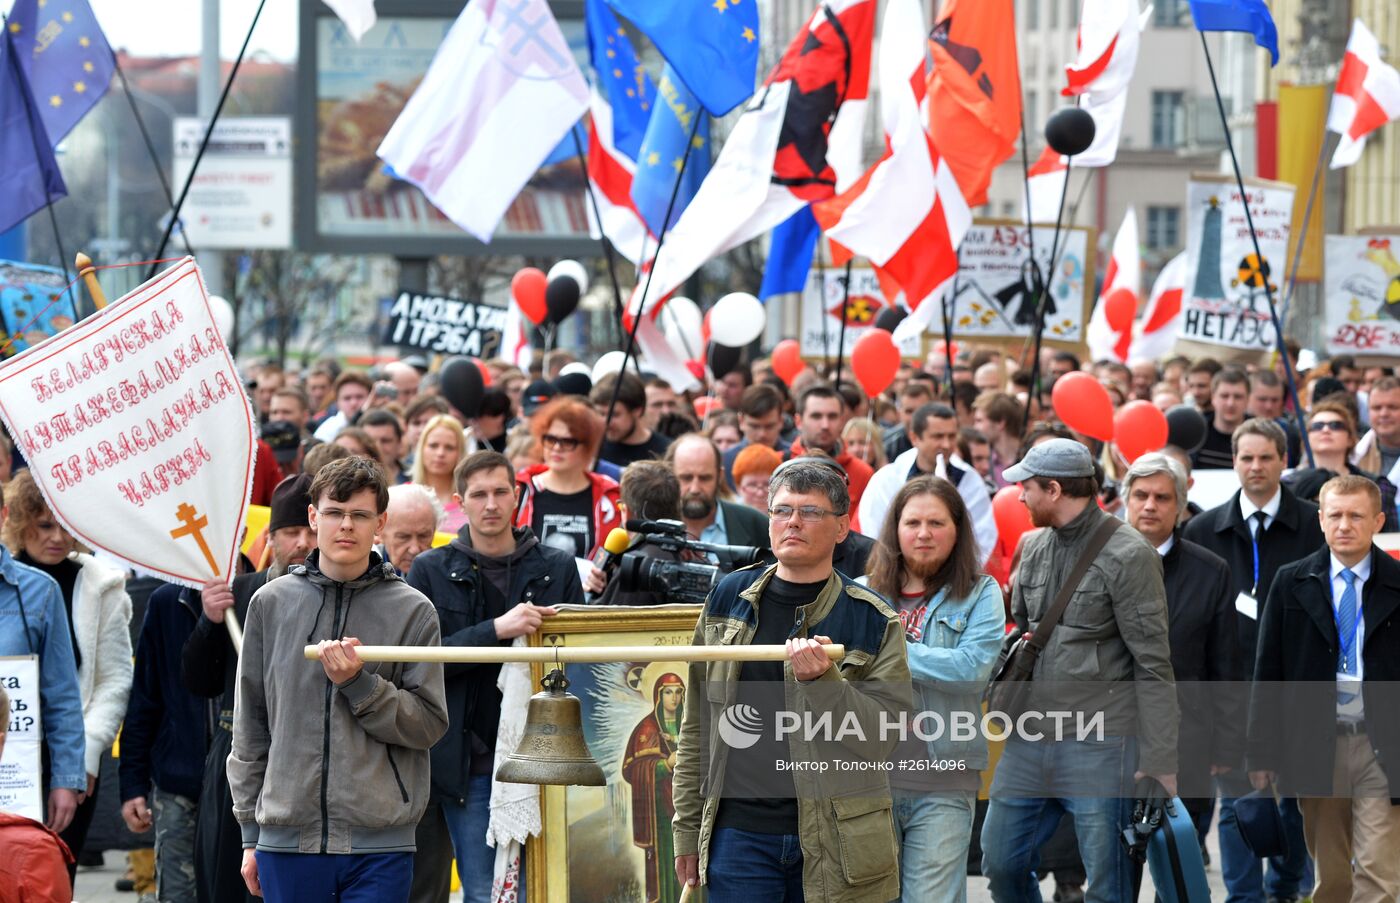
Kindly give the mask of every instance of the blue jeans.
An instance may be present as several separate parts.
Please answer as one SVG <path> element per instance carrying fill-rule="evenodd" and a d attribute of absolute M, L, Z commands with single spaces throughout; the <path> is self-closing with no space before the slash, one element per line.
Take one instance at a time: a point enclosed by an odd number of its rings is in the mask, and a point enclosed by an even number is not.
<path fill-rule="evenodd" d="M 264 898 L 268 903 L 301 903 L 305 901 L 337 901 L 341 903 L 408 903 L 414 856 L 410 853 L 356 854 L 349 855 L 257 852 L 255 857 Z"/>
<path fill-rule="evenodd" d="M 1313 886 L 1313 865 L 1307 851 L 1303 833 L 1301 812 L 1295 799 L 1282 799 L 1280 811 L 1289 853 L 1285 856 L 1268 857 L 1268 870 L 1261 869 L 1262 860 L 1254 855 L 1245 842 L 1239 830 L 1235 810 L 1235 799 L 1250 792 L 1251 788 L 1244 773 L 1237 770 L 1217 778 L 1221 798 L 1218 818 L 1222 876 L 1227 892 L 1226 903 L 1264 903 L 1266 897 L 1303 897 L 1310 893 Z"/>
<path fill-rule="evenodd" d="M 993 780 L 990 803 L 981 836 L 983 874 L 988 877 L 991 894 L 998 903 L 1039 903 L 1041 898 L 1038 881 L 1039 849 L 1052 835 L 1065 813 L 1073 819 L 1086 877 L 1085 898 L 1088 903 L 1119 903 L 1133 898 L 1133 868 L 1118 840 L 1131 815 L 1133 775 L 1138 757 L 1135 737 L 1109 737 L 1102 740 L 1070 740 L 1029 742 L 1012 737 L 1006 744 Z"/>
<path fill-rule="evenodd" d="M 463 903 L 490 903 L 495 865 L 495 849 L 485 842 L 490 812 L 491 774 L 470 776 L 468 783 L 468 792 L 465 805 L 443 800 L 441 806 L 453 847 L 459 876 L 462 885 Z M 524 871 L 522 861 L 522 880 Z M 520 899 L 526 899 L 522 893 Z"/>
<path fill-rule="evenodd" d="M 974 819 L 976 792 L 948 790 L 933 794 L 915 794 L 896 791 L 893 810 L 896 835 L 900 848 L 900 891 L 911 900 L 935 900 L 941 903 L 965 903 L 967 894 L 967 859 Z"/>
<path fill-rule="evenodd" d="M 706 871 L 706 887 L 710 903 L 802 903 L 804 897 L 802 877 L 803 859 L 798 836 L 755 833 L 732 828 L 716 828 L 712 834 Z"/>

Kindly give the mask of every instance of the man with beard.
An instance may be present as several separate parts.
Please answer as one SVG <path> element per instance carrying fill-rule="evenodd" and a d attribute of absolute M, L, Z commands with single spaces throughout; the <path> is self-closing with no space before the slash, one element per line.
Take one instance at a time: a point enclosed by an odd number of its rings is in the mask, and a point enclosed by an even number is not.
<path fill-rule="evenodd" d="M 690 433 L 677 438 L 667 450 L 664 460 L 672 469 L 681 485 L 681 518 L 691 536 L 706 543 L 763 547 L 767 545 L 768 531 L 767 519 L 760 513 L 744 505 L 721 499 L 722 457 L 720 450 L 710 439 L 697 433 Z"/>
<path fill-rule="evenodd" d="M 1049 633 L 1035 664 L 1027 711 L 1076 713 L 1077 718 L 1092 717 L 1099 728 L 1083 739 L 1066 731 L 1058 737 L 1045 721 L 1035 730 L 1018 729 L 1008 738 L 991 787 L 991 798 L 982 834 L 982 869 L 996 901 L 1034 899 L 1039 843 L 1050 836 L 1065 814 L 1073 819 L 1087 878 L 1087 900 L 1113 901 L 1133 899 L 1133 867 L 1118 838 L 1130 815 L 1135 781 L 1153 776 L 1172 797 L 1176 794 L 1178 712 L 1168 642 L 1168 623 L 1160 557 L 1137 532 L 1126 528 L 1096 505 L 1102 475 L 1085 446 L 1071 439 L 1053 439 L 1037 445 L 1003 475 L 1018 485 L 1034 526 L 1045 528 L 1027 537 L 1013 592 L 1012 613 L 1019 627 L 1034 632 L 1064 588 L 1072 584 L 1072 600 Z"/>
<path fill-rule="evenodd" d="M 201 903 L 228 903 L 252 899 L 238 868 L 241 858 L 241 833 L 232 813 L 232 802 L 226 772 L 226 761 L 231 748 L 235 680 L 238 658 L 224 622 L 231 607 L 242 624 L 255 591 L 303 562 L 316 544 L 316 536 L 309 524 L 311 474 L 302 474 L 286 478 L 274 489 L 269 526 L 269 542 L 273 560 L 267 570 L 236 576 L 231 587 L 220 578 L 207 583 L 200 592 L 202 612 L 181 651 L 181 680 L 194 695 L 209 699 L 212 737 L 206 760 L 194 841 L 195 882 Z"/>
<path fill-rule="evenodd" d="M 520 491 L 508 458 L 494 451 L 477 451 L 463 460 L 454 472 L 454 496 L 468 520 L 449 545 L 419 554 L 408 577 L 409 585 L 431 599 L 438 612 L 444 646 L 509 646 L 516 637 L 534 633 L 557 604 L 583 604 L 584 598 L 574 558 L 569 553 L 541 544 L 528 526 L 512 529 L 511 519 Z M 418 827 L 412 896 L 413 901 L 448 900 L 450 863 L 455 854 L 466 903 L 485 903 L 490 900 L 496 853 L 486 842 L 502 695 L 497 687 L 500 665 L 447 666 L 445 682 L 449 727 L 442 740 L 431 749 L 431 797 Z"/>

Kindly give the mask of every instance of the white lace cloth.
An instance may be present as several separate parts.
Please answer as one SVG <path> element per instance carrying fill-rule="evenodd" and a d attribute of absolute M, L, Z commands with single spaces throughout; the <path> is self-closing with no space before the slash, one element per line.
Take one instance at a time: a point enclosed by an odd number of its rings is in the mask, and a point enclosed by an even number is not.
<path fill-rule="evenodd" d="M 486 843 L 496 849 L 492 896 L 493 903 L 518 903 L 523 846 L 528 837 L 539 835 L 541 830 L 540 789 L 539 785 L 506 783 L 493 780 Z M 503 696 L 494 761 L 501 763 L 515 751 L 523 734 L 529 699 L 534 691 L 529 665 L 525 663 L 505 663 L 501 668 L 497 684 Z M 525 637 L 517 637 L 513 645 L 525 646 Z"/>

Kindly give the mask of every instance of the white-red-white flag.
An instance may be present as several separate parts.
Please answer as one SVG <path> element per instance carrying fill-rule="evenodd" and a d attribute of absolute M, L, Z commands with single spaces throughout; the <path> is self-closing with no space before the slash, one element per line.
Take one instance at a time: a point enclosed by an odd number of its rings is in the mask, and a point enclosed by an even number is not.
<path fill-rule="evenodd" d="M 1167 263 L 1158 276 L 1153 286 L 1150 298 L 1136 327 L 1136 334 L 1130 346 L 1128 357 L 1129 361 L 1158 360 L 1171 352 L 1176 342 L 1183 308 L 1183 300 L 1188 272 L 1187 254 L 1183 251 Z"/>
<path fill-rule="evenodd" d="M 1110 165 L 1116 157 L 1126 106 L 1127 92 L 1138 58 L 1141 31 L 1147 13 L 1139 13 L 1137 0 L 1084 0 L 1076 42 L 1077 55 L 1074 62 L 1066 67 L 1067 86 L 1061 92 L 1064 97 L 1081 97 L 1080 105 L 1094 118 L 1096 130 L 1091 146 L 1074 159 L 1074 166 L 1101 167 Z"/>
<path fill-rule="evenodd" d="M 1342 136 L 1329 167 L 1335 169 L 1350 166 L 1359 160 L 1368 136 L 1385 124 L 1400 118 L 1400 73 L 1381 59 L 1379 42 L 1360 19 L 1355 19 L 1339 73 L 1329 112 L 1327 127 Z"/>
<path fill-rule="evenodd" d="M 1129 355 L 1135 317 L 1140 300 L 1141 265 L 1135 209 L 1130 205 L 1115 239 L 1103 286 L 1086 330 L 1086 339 L 1093 361 L 1110 360 L 1126 362 Z"/>
<path fill-rule="evenodd" d="M 445 216 L 483 242 L 487 242 L 517 195 L 587 109 L 589 89 L 546 0 L 475 0 L 467 4 L 447 35 L 419 85 L 376 151 L 399 178 L 416 185 Z"/>
<path fill-rule="evenodd" d="M 1023 199 L 1023 220 L 1027 223 L 1054 224 L 1058 216 L 1065 187 L 1067 166 L 1064 157 L 1047 146 L 1037 160 L 1028 170 L 1027 198 Z"/>
<path fill-rule="evenodd" d="M 926 117 L 920 109 L 926 90 L 926 30 L 918 0 L 891 0 L 885 12 L 880 50 L 880 71 L 883 82 L 880 101 L 887 142 L 887 153 L 849 189 L 833 198 L 813 205 L 813 212 L 834 246 L 847 256 L 864 256 L 899 285 L 913 310 L 910 319 L 925 325 L 936 305 L 927 303 L 958 270 L 957 248 L 971 224 L 971 215 L 955 177 L 925 128 Z"/>
<path fill-rule="evenodd" d="M 595 90 L 592 95 L 588 133 L 587 172 L 598 208 L 596 218 L 592 205 L 587 205 L 591 237 L 605 236 L 617 251 L 635 265 L 640 263 L 650 233 L 630 196 L 636 163 L 614 145 L 613 109 L 599 91 Z"/>

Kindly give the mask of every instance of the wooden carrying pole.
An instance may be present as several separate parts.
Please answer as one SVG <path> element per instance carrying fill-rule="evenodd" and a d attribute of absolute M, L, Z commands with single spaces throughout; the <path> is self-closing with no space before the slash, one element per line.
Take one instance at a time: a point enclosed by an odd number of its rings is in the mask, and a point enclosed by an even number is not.
<path fill-rule="evenodd" d="M 367 646 L 355 647 L 360 660 L 368 662 L 504 663 L 513 662 L 538 663 L 589 663 L 683 661 L 783 661 L 788 656 L 784 645 L 698 646 L 617 646 L 543 647 Z M 845 645 L 829 644 L 822 647 L 830 660 L 839 661 L 845 656 Z M 312 661 L 319 658 L 317 645 L 306 645 L 304 656 Z"/>
<path fill-rule="evenodd" d="M 97 279 L 93 262 L 89 256 L 82 252 L 78 252 L 75 257 L 75 264 L 79 275 L 83 280 L 85 284 L 97 310 L 103 309 L 108 304 L 105 294 Z"/>

